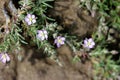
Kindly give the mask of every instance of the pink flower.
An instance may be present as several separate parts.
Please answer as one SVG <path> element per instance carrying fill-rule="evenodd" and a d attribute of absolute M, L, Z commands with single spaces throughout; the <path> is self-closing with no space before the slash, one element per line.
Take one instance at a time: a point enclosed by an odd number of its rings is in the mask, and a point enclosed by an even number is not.
<path fill-rule="evenodd" d="M 88 38 L 90 39 L 85 39 L 84 42 L 83 47 L 89 49 L 93 48 L 95 45 L 95 43 L 92 38 Z"/>
<path fill-rule="evenodd" d="M 36 23 L 36 19 L 35 15 L 30 14 L 27 14 L 26 18 L 25 16 L 25 22 L 29 25 Z"/>
<path fill-rule="evenodd" d="M 57 46 L 58 48 L 62 45 L 63 45 L 65 41 L 65 37 L 58 36 L 55 40 L 54 42 Z"/>
<path fill-rule="evenodd" d="M 8 54 L 6 53 L 0 53 L 0 62 L 1 60 L 4 64 L 5 63 L 10 61 L 10 58 Z"/>
<path fill-rule="evenodd" d="M 46 39 L 47 41 L 48 35 L 48 34 L 46 30 L 38 30 L 37 33 L 38 33 L 36 37 L 38 37 L 36 38 L 42 41 Z"/>

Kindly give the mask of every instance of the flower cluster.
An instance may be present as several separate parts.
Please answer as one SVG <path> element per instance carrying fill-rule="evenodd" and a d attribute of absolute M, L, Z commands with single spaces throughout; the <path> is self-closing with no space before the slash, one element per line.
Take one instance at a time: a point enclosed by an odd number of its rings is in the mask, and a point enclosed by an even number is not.
<path fill-rule="evenodd" d="M 48 33 L 45 29 L 43 30 L 37 30 L 37 33 L 36 38 L 41 41 L 49 39 L 48 38 Z M 89 50 L 95 46 L 95 43 L 92 38 L 87 39 L 87 37 L 84 41 L 83 48 L 87 49 L 88 50 Z M 36 23 L 36 19 L 35 15 L 29 14 L 27 14 L 25 18 L 25 22 L 29 25 Z M 65 37 L 59 36 L 54 40 L 54 45 L 55 43 L 58 48 L 62 46 L 64 43 L 65 45 Z"/>
<path fill-rule="evenodd" d="M 5 63 L 10 61 L 10 58 L 8 54 L 6 53 L 0 53 L 0 61 L 4 63 Z"/>
<path fill-rule="evenodd" d="M 37 33 L 37 37 L 36 35 L 37 39 L 41 40 L 41 41 L 49 39 L 48 38 L 48 34 L 46 30 L 38 30 Z M 65 38 L 60 36 L 58 36 L 54 41 L 54 42 L 57 46 L 58 48 L 62 45 L 64 44 Z"/>
<path fill-rule="evenodd" d="M 37 33 L 37 39 L 41 40 L 42 41 L 46 39 L 47 41 L 48 37 L 48 34 L 46 30 L 38 30 Z"/>
<path fill-rule="evenodd" d="M 37 39 L 41 40 L 41 41 L 49 39 L 48 38 L 48 32 L 45 30 L 37 30 L 37 36 L 36 34 Z M 95 43 L 92 38 L 87 39 L 87 37 L 84 41 L 83 47 L 87 49 L 90 49 L 94 47 L 95 45 Z M 30 25 L 36 22 L 35 15 L 27 14 L 27 16 L 25 18 L 26 23 L 29 25 Z M 54 42 L 57 46 L 58 48 L 62 45 L 63 45 L 65 41 L 65 37 L 58 36 L 54 41 Z"/>
<path fill-rule="evenodd" d="M 35 15 L 30 14 L 27 14 L 26 18 L 25 16 L 25 22 L 29 25 L 36 23 L 36 19 Z"/>
<path fill-rule="evenodd" d="M 37 30 L 37 36 L 36 34 L 37 39 L 41 40 L 41 41 L 49 39 L 48 38 L 48 34 L 46 30 Z M 36 19 L 35 15 L 29 14 L 27 14 L 25 18 L 25 22 L 29 25 L 36 23 Z M 58 36 L 54 41 L 54 42 L 57 46 L 58 48 L 62 45 L 64 44 L 65 40 L 65 38 L 60 36 Z"/>

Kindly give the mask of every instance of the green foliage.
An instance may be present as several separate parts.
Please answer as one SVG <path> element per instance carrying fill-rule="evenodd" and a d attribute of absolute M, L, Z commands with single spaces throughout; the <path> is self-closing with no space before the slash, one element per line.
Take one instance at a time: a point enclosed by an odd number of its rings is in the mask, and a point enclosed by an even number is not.
<path fill-rule="evenodd" d="M 105 24 L 106 22 L 108 27 L 112 27 L 116 28 L 120 30 L 120 25 L 119 27 L 120 23 L 120 17 L 119 12 L 120 14 L 120 10 L 119 6 L 120 8 L 119 4 L 120 6 L 120 1 L 118 0 L 83 0 L 85 1 L 81 4 L 84 6 L 91 12 L 91 15 L 95 10 L 96 13 L 100 13 L 99 14 L 98 18 L 102 18 L 101 17 L 105 18 Z"/>
<path fill-rule="evenodd" d="M 101 79 L 101 80 L 106 78 L 107 79 L 111 79 L 109 78 L 116 79 L 117 77 L 118 74 L 119 76 L 119 71 L 120 71 L 118 63 L 113 60 L 112 61 L 112 56 L 108 54 L 111 54 L 105 49 L 100 49 L 99 47 L 99 50 L 96 50 L 91 53 L 91 57 L 92 55 L 91 59 L 93 63 L 94 68 L 95 80 L 100 79 Z"/>
<path fill-rule="evenodd" d="M 53 33 L 54 30 L 55 32 L 54 28 L 56 28 L 56 25 L 55 24 L 51 24 L 47 25 L 46 20 L 48 19 L 52 20 L 45 15 L 45 14 L 48 7 L 52 8 L 50 7 L 53 7 L 46 3 L 54 0 L 36 0 L 34 3 L 29 0 L 28 4 L 27 2 L 26 5 L 30 7 L 31 9 L 26 10 L 24 9 L 22 10 L 28 13 L 35 14 L 37 17 L 37 23 L 33 25 L 29 26 L 25 24 L 27 23 L 25 23 L 21 26 L 24 27 L 26 30 L 25 34 L 27 34 L 27 38 L 29 35 L 31 38 L 31 39 L 30 43 L 37 44 L 38 48 L 42 48 L 44 51 L 45 54 L 46 52 L 48 56 L 52 56 L 56 54 L 56 50 L 55 52 L 54 48 L 55 50 L 54 46 L 50 45 L 52 44 L 46 40 L 42 41 L 41 41 L 36 38 L 37 32 L 37 30 L 41 30 L 42 29 L 47 30 L 49 35 Z M 26 15 L 26 13 L 24 14 L 20 14 L 22 15 Z M 21 5 L 24 7 L 24 6 L 22 3 Z"/>
<path fill-rule="evenodd" d="M 42 29 L 47 29 L 49 31 L 50 29 L 44 25 L 46 25 L 46 20 L 48 19 L 52 20 L 45 15 L 45 14 L 48 7 L 53 7 L 48 4 L 47 3 L 51 1 L 54 1 L 52 0 L 35 0 L 37 1 L 29 0 L 20 0 L 19 3 L 21 6 L 19 10 L 18 8 L 18 14 L 17 18 L 18 16 L 17 22 L 10 21 L 12 22 L 11 24 L 11 28 L 8 34 L 6 34 L 4 38 L 4 42 L 0 44 L 0 51 L 2 52 L 6 51 L 4 52 L 13 51 L 15 49 L 16 49 L 20 50 L 21 44 L 28 44 L 29 42 L 32 43 L 34 42 L 35 45 L 35 43 L 37 44 L 39 48 L 45 48 L 44 51 L 44 52 L 49 53 L 51 53 L 48 55 L 54 54 L 56 53 L 54 49 L 54 45 L 53 47 L 49 42 L 45 41 L 41 42 L 36 38 L 37 30 Z M 24 19 L 26 15 L 27 14 L 29 13 L 30 14 L 35 14 L 37 17 L 37 23 L 33 25 L 29 26 L 25 23 Z M 28 41 L 26 38 L 28 37 L 31 37 L 31 40 Z"/>
<path fill-rule="evenodd" d="M 94 39 L 97 44 L 95 49 L 91 52 L 89 53 L 91 57 L 92 62 L 93 61 L 95 77 L 95 80 L 101 80 L 105 79 L 109 80 L 110 79 L 114 79 L 116 80 L 117 75 L 119 75 L 119 69 L 120 71 L 118 63 L 112 59 L 113 55 L 110 52 L 107 47 L 108 43 L 109 43 L 108 38 L 110 36 L 108 31 L 110 27 L 111 28 L 117 28 L 115 29 L 120 30 L 120 17 L 119 12 L 120 14 L 120 7 L 119 9 L 120 3 L 120 1 L 116 0 L 83 0 L 81 3 L 81 8 L 84 8 L 88 10 L 86 11 L 89 11 L 92 17 L 97 17 L 98 21 L 98 29 L 95 34 L 92 35 Z M 95 15 L 92 15 L 93 14 Z"/>
<path fill-rule="evenodd" d="M 11 32 L 5 36 L 4 41 L 0 46 L 0 51 L 5 51 L 5 52 L 14 50 L 15 49 L 16 49 L 20 50 L 21 43 L 28 44 L 23 40 L 25 40 L 23 36 L 20 34 L 22 31 L 18 26 L 17 24 L 14 24 L 10 27 L 12 27 Z M 14 45 L 14 46 L 13 47 L 13 45 Z"/>

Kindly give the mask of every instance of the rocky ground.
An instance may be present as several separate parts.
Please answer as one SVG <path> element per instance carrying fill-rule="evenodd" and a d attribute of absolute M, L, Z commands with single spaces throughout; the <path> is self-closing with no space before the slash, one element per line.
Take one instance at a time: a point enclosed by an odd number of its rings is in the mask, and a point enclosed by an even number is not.
<path fill-rule="evenodd" d="M 79 62 L 75 63 L 72 63 L 72 58 L 71 54 L 72 54 L 70 50 L 67 46 L 64 46 L 58 49 L 60 63 L 62 64 L 61 66 L 56 63 L 52 60 L 44 57 L 40 51 L 35 48 L 31 47 L 33 48 L 27 47 L 23 48 L 21 52 L 17 54 L 20 54 L 18 55 L 22 56 L 22 61 L 18 61 L 15 56 L 11 55 L 11 62 L 6 65 L 5 65 L 2 63 L 0 63 L 0 80 L 92 80 L 92 75 L 93 77 L 92 70 L 92 66 L 91 62 L 87 61 L 84 63 Z"/>

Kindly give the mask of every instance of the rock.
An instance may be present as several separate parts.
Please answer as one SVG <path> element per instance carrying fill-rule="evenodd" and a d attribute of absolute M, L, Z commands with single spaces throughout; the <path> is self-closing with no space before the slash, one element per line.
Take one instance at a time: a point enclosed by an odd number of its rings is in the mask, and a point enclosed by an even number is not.
<path fill-rule="evenodd" d="M 95 32 L 97 27 L 97 22 L 96 18 L 94 18 L 88 14 L 88 12 L 83 9 L 82 9 L 78 6 L 80 6 L 80 4 L 79 0 L 55 0 L 53 9 L 50 9 L 50 11 L 48 11 L 50 16 L 51 17 L 55 18 L 58 23 L 58 24 L 63 26 L 65 30 L 65 32 L 69 32 L 70 34 L 74 34 L 80 37 L 91 36 L 91 34 Z"/>
<path fill-rule="evenodd" d="M 87 63 L 83 64 L 80 62 L 73 64 L 72 61 L 72 55 L 71 55 L 72 53 L 69 48 L 70 47 L 64 46 L 63 46 L 58 50 L 59 56 L 59 58 L 60 62 L 64 65 L 62 66 L 57 65 L 59 64 L 53 63 L 52 64 L 46 63 L 46 59 L 44 58 L 37 59 L 39 58 L 37 57 L 44 53 L 34 51 L 34 48 L 25 48 L 25 51 L 26 52 L 27 51 L 28 53 L 27 54 L 40 54 L 33 57 L 33 55 L 31 55 L 31 58 L 30 55 L 27 55 L 26 56 L 27 58 L 22 61 L 23 62 L 18 62 L 17 71 L 17 79 L 15 80 L 92 80 L 91 77 L 92 77 L 91 74 L 92 71 L 91 64 L 90 62 L 85 62 Z M 25 54 L 27 53 L 24 53 Z M 29 58 L 28 57 L 29 56 Z"/>

